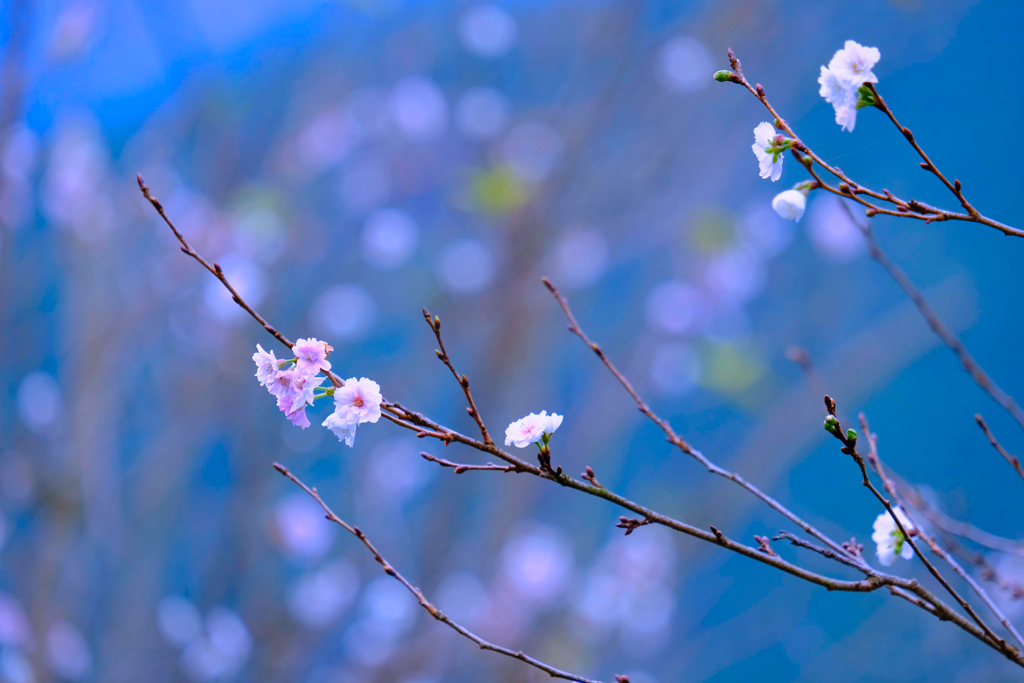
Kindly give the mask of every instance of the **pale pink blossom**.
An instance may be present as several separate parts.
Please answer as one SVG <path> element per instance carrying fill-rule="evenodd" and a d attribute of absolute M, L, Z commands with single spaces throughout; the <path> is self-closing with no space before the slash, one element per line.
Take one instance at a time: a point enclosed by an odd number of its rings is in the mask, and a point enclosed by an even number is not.
<path fill-rule="evenodd" d="M 383 400 L 378 383 L 366 378 L 348 378 L 343 385 L 334 391 L 335 412 L 342 420 L 356 424 L 367 422 L 376 423 L 381 415 L 380 405 Z"/>
<path fill-rule="evenodd" d="M 296 390 L 294 385 L 296 381 L 306 376 L 295 369 L 278 371 L 277 373 L 267 385 L 268 391 L 276 397 L 280 398 L 284 396 L 293 396 Z"/>
<path fill-rule="evenodd" d="M 298 339 L 292 349 L 296 356 L 298 369 L 307 374 L 315 374 L 321 371 L 325 372 L 331 370 L 331 364 L 326 358 L 332 349 L 327 343 L 313 338 Z"/>
<path fill-rule="evenodd" d="M 562 422 L 563 416 L 553 413 L 549 416 L 545 410 L 538 414 L 532 413 L 510 424 L 506 430 L 505 445 L 514 445 L 519 448 L 526 448 L 532 443 L 536 443 L 542 441 L 545 435 L 549 436 L 555 432 Z"/>
<path fill-rule="evenodd" d="M 257 344 L 257 352 L 251 356 L 257 367 L 255 375 L 261 385 L 268 387 L 274 380 L 279 371 L 279 362 L 272 351 L 268 352 L 263 349 L 261 345 Z"/>
<path fill-rule="evenodd" d="M 310 426 L 311 424 L 305 411 L 305 403 L 299 409 L 291 409 L 293 401 L 292 397 L 288 396 L 283 396 L 278 398 L 277 404 L 279 409 L 284 412 L 287 418 L 293 424 L 304 429 Z"/>
<path fill-rule="evenodd" d="M 295 371 L 299 375 L 292 380 L 292 390 L 291 395 L 292 399 L 291 410 L 294 411 L 301 409 L 307 404 L 313 404 L 314 400 L 314 390 L 318 387 L 326 380 L 326 376 L 315 376 L 303 374 L 301 370 Z"/>

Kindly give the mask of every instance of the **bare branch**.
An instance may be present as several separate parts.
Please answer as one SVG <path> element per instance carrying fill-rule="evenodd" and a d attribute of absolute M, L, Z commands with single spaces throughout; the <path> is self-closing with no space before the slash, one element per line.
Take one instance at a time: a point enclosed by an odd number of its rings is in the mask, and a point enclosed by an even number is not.
<path fill-rule="evenodd" d="M 453 468 L 455 474 L 460 474 L 469 471 L 496 471 L 508 473 L 513 472 L 524 472 L 516 465 L 499 466 L 489 462 L 485 465 L 475 465 L 455 463 L 444 459 L 438 458 L 425 452 L 421 452 L 420 456 L 426 460 L 437 464 L 446 468 Z"/>
<path fill-rule="evenodd" d="M 451 372 L 463 390 L 468 403 L 467 412 L 476 422 L 485 443 L 494 444 L 480 415 L 470 390 L 469 380 L 465 374 L 460 375 L 453 365 L 447 353 L 441 334 L 441 322 L 438 316 L 432 316 L 427 309 L 423 307 L 422 312 L 427 323 L 431 328 L 435 335 L 439 348 L 435 353 Z"/>
<path fill-rule="evenodd" d="M 381 566 L 384 572 L 398 581 L 416 598 L 420 605 L 436 620 L 448 626 L 459 634 L 475 643 L 482 649 L 491 651 L 523 662 L 546 673 L 552 677 L 582 683 L 601 683 L 556 668 L 521 652 L 513 650 L 488 642 L 446 616 L 424 596 L 421 590 L 413 585 L 386 560 L 369 540 L 362 530 L 349 524 L 335 514 L 331 508 L 323 501 L 316 489 L 306 485 L 281 464 L 274 463 L 275 469 L 298 486 L 316 501 L 324 511 L 327 519 L 341 527 L 360 540 Z"/>
<path fill-rule="evenodd" d="M 980 414 L 975 414 L 975 420 L 984 433 L 993 447 L 1014 469 L 1023 480 L 1024 478 L 1024 470 L 1018 458 L 1007 451 L 1002 446 L 991 431 L 986 423 Z"/>

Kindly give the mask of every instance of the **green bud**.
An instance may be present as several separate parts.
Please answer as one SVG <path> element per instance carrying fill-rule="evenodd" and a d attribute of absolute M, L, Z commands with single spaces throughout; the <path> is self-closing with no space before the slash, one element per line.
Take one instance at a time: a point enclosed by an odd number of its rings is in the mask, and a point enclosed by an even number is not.
<path fill-rule="evenodd" d="M 852 428 L 847 429 L 847 440 L 850 442 L 855 443 L 857 439 L 858 435 L 856 431 Z"/>
<path fill-rule="evenodd" d="M 715 72 L 713 76 L 716 81 L 721 82 L 727 82 L 732 81 L 734 77 L 733 73 L 727 70 L 720 70 Z"/>
<path fill-rule="evenodd" d="M 824 428 L 826 431 L 835 435 L 838 435 L 839 426 L 839 422 L 835 416 L 830 416 L 824 420 Z"/>

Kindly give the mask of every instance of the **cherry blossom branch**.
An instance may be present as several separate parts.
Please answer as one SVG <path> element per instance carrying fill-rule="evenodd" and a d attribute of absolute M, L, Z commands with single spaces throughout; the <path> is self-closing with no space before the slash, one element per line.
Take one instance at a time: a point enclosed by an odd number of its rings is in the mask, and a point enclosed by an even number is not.
<path fill-rule="evenodd" d="M 969 213 L 963 214 L 941 209 L 916 200 L 903 200 L 887 190 L 878 192 L 856 182 L 837 167 L 830 165 L 803 142 L 788 123 L 778 113 L 766 96 L 764 89 L 759 83 L 752 86 L 743 74 L 741 62 L 729 48 L 728 54 L 732 72 L 728 80 L 741 85 L 759 100 L 774 118 L 776 128 L 783 130 L 793 141 L 792 148 L 802 152 L 849 188 L 849 193 L 843 195 L 854 198 L 864 195 L 896 206 L 896 211 L 872 207 L 876 212 L 899 216 L 922 219 L 927 222 L 951 220 L 979 223 L 996 229 L 1007 235 L 1024 237 L 1024 231 L 1004 224 L 982 215 L 965 202 L 959 189 L 959 182 L 950 185 L 929 160 L 927 169 L 940 177 L 961 201 Z M 901 130 L 923 157 L 927 159 L 908 130 L 901 126 Z M 895 121 L 891 111 L 887 111 L 888 116 Z"/>
<path fill-rule="evenodd" d="M 422 438 L 435 438 L 447 445 L 456 441 L 482 452 L 492 454 L 523 472 L 606 500 L 641 517 L 644 521 L 637 526 L 655 523 L 719 546 L 829 590 L 849 592 L 872 592 L 885 585 L 893 594 L 909 601 L 944 621 L 949 621 L 996 650 L 1018 665 L 1024 667 L 1024 657 L 955 611 L 914 580 L 878 572 L 865 563 L 859 569 L 867 578 L 855 581 L 837 579 L 808 570 L 765 551 L 762 543 L 756 548 L 736 542 L 713 526 L 709 532 L 650 510 L 593 482 L 588 484 L 557 471 L 534 466 L 500 449 L 496 445 L 465 436 L 395 402 L 381 401 L 382 415 L 399 426 L 414 431 Z M 686 452 L 700 461 L 712 472 L 737 483 L 826 544 L 840 548 L 854 558 L 861 556 L 833 541 L 739 476 L 716 466 L 676 435 L 668 425 L 647 408 L 648 417 L 669 430 L 665 433 L 676 446 L 689 448 Z M 184 252 L 198 261 L 220 280 L 243 308 L 269 332 L 284 343 L 291 344 L 239 297 L 220 269 L 211 268 L 184 240 L 166 217 L 160 204 L 150 197 L 144 185 L 140 184 L 144 194 L 182 243 Z M 435 616 L 482 647 L 523 661 L 554 675 L 544 664 L 523 655 L 482 641 L 449 620 Z M 309 493 L 326 510 L 329 519 L 338 523 L 363 541 L 387 571 L 389 567 L 357 528 L 349 526 L 331 513 L 314 489 L 308 489 L 281 466 L 274 466 Z M 646 407 L 628 382 L 575 324 L 578 335 L 597 352 L 642 408 Z M 574 319 L 566 301 L 547 283 L 573 324 Z M 395 576 L 423 602 L 422 594 L 394 572 Z M 566 680 L 587 681 L 565 673 Z"/>
<path fill-rule="evenodd" d="M 936 542 L 934 538 L 917 524 L 916 533 L 929 547 L 931 551 L 946 562 L 972 589 L 1020 645 L 1024 646 L 1024 639 L 987 593 L 956 561 L 949 553 Z M 860 413 L 860 422 L 869 446 L 868 460 L 880 477 L 887 492 L 898 501 L 900 497 L 897 488 L 887 474 L 877 450 L 877 435 L 871 432 L 865 416 Z M 905 536 L 921 559 L 932 571 L 932 565 L 920 553 L 904 530 Z M 954 594 L 968 612 L 983 628 L 988 629 L 959 597 Z M 1005 641 L 999 639 L 1000 645 L 1006 647 Z M 860 463 L 863 471 L 863 459 Z"/>
<path fill-rule="evenodd" d="M 975 414 L 975 420 L 984 433 L 993 447 L 1014 469 L 1021 478 L 1024 479 L 1024 470 L 1017 456 L 1010 454 L 998 441 L 980 414 Z"/>
<path fill-rule="evenodd" d="M 1003 650 L 1010 647 L 1003 639 L 999 638 L 977 614 L 973 608 L 949 583 L 932 563 L 920 551 L 911 534 L 895 512 L 891 503 L 874 485 L 871 481 L 866 468 L 864 459 L 856 449 L 857 435 L 852 431 L 844 433 L 835 412 L 836 403 L 826 394 L 825 404 L 831 417 L 826 420 L 826 425 L 829 432 L 842 443 L 841 452 L 850 455 L 859 468 L 862 476 L 862 482 L 883 506 L 894 521 L 903 538 L 911 547 L 932 575 L 986 634 L 990 638 Z M 992 604 L 992 608 L 998 615 L 998 610 Z M 915 529 L 915 533 L 922 533 L 919 529 Z M 953 567 L 956 573 L 959 565 Z"/>
<path fill-rule="evenodd" d="M 469 380 L 465 374 L 458 373 L 451 362 L 444 345 L 441 334 L 441 322 L 438 316 L 432 316 L 427 309 L 423 307 L 422 311 L 424 318 L 434 333 L 439 347 L 435 352 L 438 358 L 445 364 L 457 381 L 462 389 L 469 405 L 467 409 L 468 414 L 475 420 L 485 443 L 494 444 L 476 406 L 470 390 Z"/>
<path fill-rule="evenodd" d="M 601 683 L 556 668 L 521 652 L 502 647 L 485 640 L 449 618 L 427 599 L 420 589 L 416 587 L 393 567 L 379 552 L 360 528 L 349 524 L 339 517 L 333 511 L 323 500 L 315 487 L 310 487 L 305 484 L 280 463 L 274 463 L 274 468 L 308 494 L 323 510 L 327 519 L 359 539 L 380 565 L 385 573 L 398 581 L 416 598 L 420 605 L 432 617 L 478 645 L 482 649 L 497 653 L 518 660 L 542 671 L 555 678 L 583 683 Z"/>
<path fill-rule="evenodd" d="M 837 552 L 844 554 L 848 554 L 842 546 L 804 520 L 740 475 L 720 467 L 693 447 L 675 432 L 669 423 L 656 415 L 642 399 L 629 381 L 616 367 L 604 353 L 600 346 L 591 340 L 582 329 L 576 319 L 567 300 L 547 278 L 542 278 L 543 283 L 555 298 L 569 322 L 568 327 L 569 331 L 579 337 L 599 358 L 637 404 L 639 410 L 664 432 L 668 441 L 685 453 L 695 459 L 711 473 L 732 481 L 749 492 L 805 531 Z"/>
<path fill-rule="evenodd" d="M 421 452 L 420 456 L 426 460 L 437 464 L 446 468 L 454 468 L 454 474 L 461 474 L 468 471 L 496 471 L 508 473 L 514 472 L 519 473 L 524 471 L 514 464 L 505 466 L 501 466 L 490 463 L 483 465 L 474 465 L 457 463 L 442 459 L 425 452 Z"/>

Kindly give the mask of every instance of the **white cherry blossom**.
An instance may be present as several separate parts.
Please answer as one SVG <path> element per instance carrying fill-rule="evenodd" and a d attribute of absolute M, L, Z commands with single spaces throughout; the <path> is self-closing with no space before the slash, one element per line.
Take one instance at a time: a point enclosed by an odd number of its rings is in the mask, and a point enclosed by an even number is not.
<path fill-rule="evenodd" d="M 876 544 L 876 555 L 880 563 L 884 566 L 892 565 L 897 555 L 905 559 L 911 559 L 914 553 L 913 549 L 899 529 L 892 516 L 886 511 L 879 515 L 873 525 L 872 539 Z M 903 510 L 898 506 L 893 509 L 907 533 L 914 531 L 915 526 Z"/>
<path fill-rule="evenodd" d="M 532 413 L 510 424 L 506 430 L 505 445 L 514 445 L 519 448 L 526 448 L 532 443 L 541 442 L 545 434 L 549 436 L 555 432 L 562 422 L 564 416 L 553 413 L 549 415 L 544 411 L 538 414 Z"/>
<path fill-rule="evenodd" d="M 781 154 L 776 149 L 776 133 L 774 127 L 766 122 L 761 122 L 754 130 L 755 142 L 751 147 L 758 160 L 761 178 L 769 178 L 773 181 L 777 181 L 781 177 L 783 160 Z"/>
<path fill-rule="evenodd" d="M 772 200 L 772 207 L 779 216 L 785 219 L 799 222 L 805 212 L 806 206 L 806 197 L 803 191 L 791 189 L 780 193 Z"/>
<path fill-rule="evenodd" d="M 880 51 L 876 48 L 863 46 L 853 40 L 846 40 L 844 48 L 836 52 L 829 64 L 828 69 L 847 87 L 855 90 L 865 83 L 878 83 L 878 78 L 871 70 L 880 59 Z"/>

